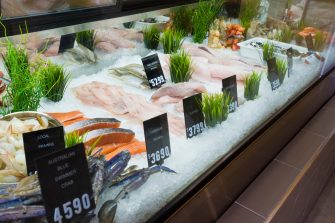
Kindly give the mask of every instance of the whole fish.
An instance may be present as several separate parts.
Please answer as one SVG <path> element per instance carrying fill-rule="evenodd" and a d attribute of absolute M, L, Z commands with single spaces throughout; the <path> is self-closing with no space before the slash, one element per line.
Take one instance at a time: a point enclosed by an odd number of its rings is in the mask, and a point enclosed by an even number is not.
<path fill-rule="evenodd" d="M 175 171 L 167 167 L 163 166 L 153 166 L 153 167 L 141 169 L 142 170 L 136 170 L 130 173 L 119 177 L 113 181 L 111 186 L 117 186 L 124 185 L 128 183 L 133 181 L 133 179 L 136 179 L 141 172 L 149 172 L 150 174 L 150 175 L 161 172 L 173 173 L 177 173 Z"/>
<path fill-rule="evenodd" d="M 125 169 L 126 168 L 131 157 L 131 155 L 129 151 L 124 151 L 126 152 L 122 152 L 114 161 L 115 162 L 109 162 L 107 166 L 106 165 L 105 176 L 105 180 L 103 188 L 101 191 L 101 193 L 108 187 L 112 184 L 113 180 L 121 174 Z"/>
<path fill-rule="evenodd" d="M 13 221 L 19 219 L 29 218 L 45 216 L 46 213 L 45 210 L 44 206 L 21 206 L 19 207 L 3 209 L 0 209 L 0 222 L 7 221 Z"/>
<path fill-rule="evenodd" d="M 97 168 L 96 172 L 92 181 L 93 194 L 94 198 L 96 204 L 98 201 L 99 196 L 103 188 L 103 186 L 105 175 L 105 171 L 104 164 L 103 160 L 99 159 L 96 163 L 96 168 Z"/>

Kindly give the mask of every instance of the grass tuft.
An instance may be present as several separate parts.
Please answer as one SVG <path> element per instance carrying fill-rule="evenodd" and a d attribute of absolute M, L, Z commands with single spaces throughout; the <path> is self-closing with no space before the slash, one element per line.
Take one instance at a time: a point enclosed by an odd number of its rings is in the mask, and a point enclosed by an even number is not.
<path fill-rule="evenodd" d="M 94 30 L 88 30 L 86 31 L 78 32 L 76 35 L 76 39 L 77 43 L 78 43 L 84 46 L 89 49 L 89 50 L 94 51 L 95 45 L 95 34 Z"/>
<path fill-rule="evenodd" d="M 165 31 L 164 32 L 160 40 L 162 44 L 164 51 L 165 54 L 169 54 L 176 53 L 181 47 L 183 40 L 183 36 L 182 32 L 173 30 L 174 29 L 169 29 Z"/>
<path fill-rule="evenodd" d="M 193 8 L 188 6 L 182 6 L 172 10 L 172 22 L 173 20 L 172 26 L 174 30 L 177 30 L 181 32 L 185 35 L 186 35 L 192 32 L 192 24 Z"/>
<path fill-rule="evenodd" d="M 327 37 L 322 31 L 317 31 L 315 35 L 314 46 L 315 50 L 320 52 L 324 50 L 326 45 Z"/>
<path fill-rule="evenodd" d="M 295 34 L 291 29 L 289 26 L 287 26 L 281 30 L 275 37 L 275 39 L 281 42 L 288 43 L 290 43 L 293 39 Z"/>
<path fill-rule="evenodd" d="M 193 72 L 192 69 L 192 64 L 191 57 L 186 53 L 183 50 L 179 52 L 172 54 L 170 58 L 170 64 L 169 68 L 170 68 L 171 81 L 174 83 L 185 82 L 189 81 L 191 77 Z"/>
<path fill-rule="evenodd" d="M 65 134 L 65 147 L 68 148 L 72 147 L 76 145 L 84 142 L 85 138 L 85 133 L 84 135 L 80 135 L 79 132 L 75 131 L 70 133 Z"/>
<path fill-rule="evenodd" d="M 257 17 L 259 11 L 260 5 L 260 0 L 242 0 L 241 4 L 240 13 L 240 20 L 241 26 L 245 28 L 245 31 L 246 33 L 249 28 L 253 19 Z"/>
<path fill-rule="evenodd" d="M 225 1 L 223 0 L 199 0 L 199 2 L 197 6 L 194 11 L 192 22 L 193 22 L 193 41 L 197 43 L 202 43 L 206 38 L 207 33 L 211 25 L 222 8 Z"/>
<path fill-rule="evenodd" d="M 144 41 L 144 45 L 145 43 L 146 48 L 156 50 L 159 44 L 160 32 L 158 28 L 156 26 L 152 25 L 147 27 L 143 30 Z"/>
<path fill-rule="evenodd" d="M 275 48 L 273 44 L 269 42 L 265 42 L 267 43 L 264 43 L 263 48 L 263 61 L 267 61 L 273 58 L 274 58 L 274 56 Z"/>
<path fill-rule="evenodd" d="M 227 119 L 229 112 L 229 106 L 233 100 L 228 92 L 222 92 L 224 93 L 207 94 L 203 94 L 202 101 L 202 112 L 203 112 L 206 124 L 209 127 L 215 127 L 216 125 L 221 123 Z"/>
<path fill-rule="evenodd" d="M 42 83 L 43 95 L 50 100 L 55 102 L 59 102 L 62 99 L 69 82 L 69 74 L 66 73 L 62 66 L 57 65 L 50 63 L 49 63 L 44 66 L 41 66 L 37 71 L 42 79 Z"/>
<path fill-rule="evenodd" d="M 3 56 L 3 59 L 8 71 L 11 81 L 2 100 L 7 107 L 2 107 L 0 112 L 3 116 L 12 112 L 27 111 L 37 111 L 41 99 L 43 95 L 42 90 L 40 86 L 40 80 L 39 76 L 31 72 L 31 68 L 28 61 L 28 57 L 26 49 L 19 46 L 15 46 L 8 38 L 5 44 L 6 44 L 6 52 Z"/>
<path fill-rule="evenodd" d="M 280 84 L 282 84 L 285 78 L 288 68 L 287 61 L 280 59 L 277 58 L 276 61 L 276 65 L 278 73 L 278 77 L 280 82 Z"/>
<path fill-rule="evenodd" d="M 259 90 L 261 79 L 262 73 L 252 72 L 252 74 L 246 77 L 245 81 L 244 92 L 244 97 L 248 100 L 253 100 L 257 98 L 259 94 Z"/>

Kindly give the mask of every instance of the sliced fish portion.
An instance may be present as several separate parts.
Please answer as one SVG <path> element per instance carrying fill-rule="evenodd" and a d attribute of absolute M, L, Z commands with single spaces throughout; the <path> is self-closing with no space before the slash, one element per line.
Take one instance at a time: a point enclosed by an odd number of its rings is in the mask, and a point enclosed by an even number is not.
<path fill-rule="evenodd" d="M 136 134 L 132 131 L 127 129 L 117 128 L 108 128 L 104 129 L 101 129 L 95 130 L 88 132 L 87 136 L 86 137 L 85 144 L 86 146 L 90 146 L 94 145 L 97 147 L 109 144 L 118 143 L 126 143 L 130 142 L 134 139 L 135 135 Z"/>
<path fill-rule="evenodd" d="M 93 119 L 90 119 L 77 122 L 73 124 L 69 125 L 65 127 L 65 132 L 68 133 L 74 132 L 78 132 L 79 135 L 82 135 L 90 131 L 99 129 L 110 128 L 116 128 L 120 127 L 121 122 L 119 120 L 112 118 L 97 118 Z"/>

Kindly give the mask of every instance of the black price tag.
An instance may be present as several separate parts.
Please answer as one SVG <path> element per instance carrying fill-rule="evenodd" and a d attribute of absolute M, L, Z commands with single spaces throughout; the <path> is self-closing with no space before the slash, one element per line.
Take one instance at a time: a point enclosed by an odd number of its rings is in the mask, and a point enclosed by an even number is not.
<path fill-rule="evenodd" d="M 201 107 L 202 97 L 202 93 L 195 95 L 184 99 L 183 102 L 184 116 L 185 120 L 186 132 L 186 137 L 188 138 L 192 138 L 203 132 L 206 127 L 204 119 L 204 116 Z"/>
<path fill-rule="evenodd" d="M 273 91 L 279 88 L 280 86 L 279 76 L 278 73 L 276 63 L 276 58 L 273 58 L 267 61 L 268 69 L 268 78 L 270 82 L 272 90 Z"/>
<path fill-rule="evenodd" d="M 78 216 L 83 216 L 91 210 L 95 208 L 91 180 L 90 181 L 88 166 L 85 153 L 85 149 L 82 143 L 71 148 L 65 149 L 40 158 L 36 160 L 36 163 L 40 185 L 47 215 L 47 219 L 49 223 L 64 223 L 71 222 L 71 220 Z"/>
<path fill-rule="evenodd" d="M 309 51 L 315 51 L 315 49 L 312 35 L 310 34 L 306 36 L 305 39 L 308 50 Z"/>
<path fill-rule="evenodd" d="M 145 72 L 147 76 L 148 81 L 151 88 L 151 89 L 160 87 L 167 82 L 166 81 L 159 59 L 159 58 L 157 54 L 155 54 L 141 59 L 144 67 Z"/>
<path fill-rule="evenodd" d="M 288 76 L 289 78 L 292 74 L 293 64 L 293 49 L 292 47 L 288 49 L 287 50 L 287 56 L 288 72 Z"/>
<path fill-rule="evenodd" d="M 35 159 L 48 154 L 61 150 L 65 148 L 64 135 L 64 130 L 62 125 L 61 127 L 57 127 L 26 133 L 23 134 L 23 138 L 25 154 L 26 159 L 27 171 L 29 175 L 34 173 L 36 170 L 35 163 Z"/>
<path fill-rule="evenodd" d="M 143 123 L 144 129 L 145 139 L 147 152 L 148 166 L 150 167 L 154 165 L 162 165 L 165 159 L 169 157 L 171 153 L 169 133 L 168 124 L 167 114 L 166 113 L 146 121 Z"/>
<path fill-rule="evenodd" d="M 75 46 L 74 45 L 76 38 L 76 34 L 68 34 L 66 35 L 62 35 L 60 40 L 60 44 L 58 53 L 61 54 L 59 53 L 64 53 L 66 50 L 71 49 Z"/>
<path fill-rule="evenodd" d="M 237 86 L 236 75 L 233 76 L 232 76 L 222 80 L 222 91 L 225 92 L 225 91 L 229 93 L 232 98 L 232 101 L 230 105 L 229 106 L 229 112 L 235 112 L 238 106 L 238 101 Z"/>

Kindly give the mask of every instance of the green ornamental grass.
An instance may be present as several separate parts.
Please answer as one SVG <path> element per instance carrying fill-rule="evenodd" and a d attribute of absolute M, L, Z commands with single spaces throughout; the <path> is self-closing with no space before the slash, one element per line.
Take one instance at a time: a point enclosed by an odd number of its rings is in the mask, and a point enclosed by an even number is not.
<path fill-rule="evenodd" d="M 286 74 L 288 70 L 288 68 L 287 61 L 280 59 L 277 58 L 276 61 L 276 65 L 278 73 L 278 77 L 280 82 L 280 84 L 282 84 L 285 78 Z"/>
<path fill-rule="evenodd" d="M 95 34 L 94 30 L 88 30 L 86 31 L 78 32 L 76 35 L 76 39 L 77 43 L 78 43 L 84 46 L 89 49 L 89 50 L 94 51 L 95 45 Z"/>
<path fill-rule="evenodd" d="M 273 44 L 269 42 L 265 42 L 267 43 L 264 43 L 263 48 L 263 61 L 267 61 L 273 58 L 274 58 L 274 56 L 275 48 Z"/>
<path fill-rule="evenodd" d="M 224 93 L 204 94 L 203 93 L 202 102 L 202 110 L 205 120 L 207 126 L 210 127 L 215 127 L 216 125 L 221 123 L 227 119 L 229 112 L 229 106 L 233 100 L 228 92 L 222 92 Z"/>
<path fill-rule="evenodd" d="M 199 2 L 193 13 L 193 20 L 192 18 L 193 26 L 193 41 L 197 43 L 202 43 L 206 38 L 208 30 L 218 14 L 220 12 L 225 1 L 223 0 L 199 0 Z"/>
<path fill-rule="evenodd" d="M 49 63 L 45 66 L 43 66 L 37 71 L 41 77 L 42 81 L 42 83 L 43 95 L 49 99 L 50 100 L 55 102 L 59 102 L 62 99 L 69 82 L 69 74 L 66 73 L 62 66 L 57 65 L 50 63 Z"/>
<path fill-rule="evenodd" d="M 43 96 L 42 90 L 40 86 L 40 77 L 31 72 L 31 68 L 28 62 L 28 57 L 27 50 L 20 46 L 16 46 L 7 38 L 6 43 L 6 52 L 3 56 L 3 59 L 8 71 L 11 81 L 2 100 L 7 107 L 2 107 L 0 112 L 3 116 L 12 112 L 29 111 L 37 111 L 39 106 L 40 100 Z"/>
<path fill-rule="evenodd" d="M 160 32 L 158 28 L 156 26 L 152 25 L 147 27 L 143 30 L 144 43 L 146 47 L 146 48 L 156 50 L 159 44 Z"/>
<path fill-rule="evenodd" d="M 191 77 L 193 72 L 192 69 L 192 63 L 191 58 L 187 53 L 182 50 L 180 52 L 172 54 L 170 58 L 170 67 L 169 65 L 170 71 L 171 79 L 173 83 L 185 82 L 189 81 Z"/>
<path fill-rule="evenodd" d="M 192 32 L 192 24 L 193 8 L 189 6 L 182 6 L 172 10 L 172 15 L 173 21 L 172 26 L 174 30 L 177 30 L 181 32 L 185 35 L 186 35 Z"/>
<path fill-rule="evenodd" d="M 315 50 L 320 52 L 324 50 L 326 45 L 327 38 L 325 34 L 321 31 L 317 31 L 315 35 L 314 46 Z"/>
<path fill-rule="evenodd" d="M 165 30 L 160 40 L 162 44 L 164 51 L 165 54 L 170 54 L 175 53 L 180 49 L 183 42 L 183 35 L 181 31 L 177 31 L 172 29 Z"/>
<path fill-rule="evenodd" d="M 80 135 L 78 131 L 73 131 L 75 132 L 72 132 L 65 134 L 65 147 L 68 148 L 69 148 L 81 143 L 84 143 L 85 137 L 85 133 L 84 135 Z"/>
<path fill-rule="evenodd" d="M 245 81 L 244 92 L 244 97 L 248 100 L 253 100 L 257 98 L 259 94 L 259 90 L 261 79 L 261 74 L 262 73 L 252 72 L 252 74 L 246 77 Z"/>
<path fill-rule="evenodd" d="M 288 43 L 290 43 L 293 39 L 295 35 L 294 33 L 289 26 L 287 26 L 281 30 L 275 37 L 275 39 L 281 42 Z"/>
<path fill-rule="evenodd" d="M 240 15 L 240 17 L 239 15 L 241 25 L 245 28 L 245 32 L 247 32 L 248 28 L 249 28 L 252 21 L 252 20 L 256 18 L 258 14 L 260 6 L 260 0 L 242 0 L 241 2 Z"/>

